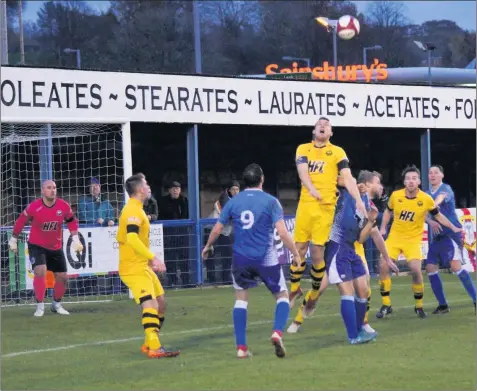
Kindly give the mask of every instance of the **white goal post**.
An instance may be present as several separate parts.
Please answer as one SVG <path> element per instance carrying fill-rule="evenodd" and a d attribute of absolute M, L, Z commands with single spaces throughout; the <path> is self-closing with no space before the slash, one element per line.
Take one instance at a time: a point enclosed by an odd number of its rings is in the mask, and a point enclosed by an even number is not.
<path fill-rule="evenodd" d="M 63 237 L 64 242 L 63 249 L 67 259 L 69 286 L 64 298 L 65 302 L 95 301 L 129 297 L 128 291 L 117 276 L 118 262 L 117 243 L 115 239 L 119 212 L 127 197 L 124 191 L 124 180 L 132 174 L 131 137 L 130 122 L 120 118 L 99 120 L 83 119 L 76 121 L 53 118 L 47 122 L 33 118 L 3 118 L 0 127 L 0 248 L 1 270 L 1 306 L 35 303 L 32 287 L 33 277 L 26 244 L 29 228 L 25 226 L 19 245 L 18 255 L 10 252 L 7 244 L 15 221 L 24 208 L 32 201 L 40 196 L 41 181 L 52 178 L 57 184 L 58 196 L 69 202 L 80 221 L 80 236 L 84 242 L 85 250 L 80 258 L 70 250 L 69 233 L 65 225 Z M 47 298 L 51 298 L 51 274 L 48 280 Z M 103 225 L 96 220 L 104 216 Z M 94 183 L 99 183 L 100 194 L 96 193 L 99 187 Z"/>

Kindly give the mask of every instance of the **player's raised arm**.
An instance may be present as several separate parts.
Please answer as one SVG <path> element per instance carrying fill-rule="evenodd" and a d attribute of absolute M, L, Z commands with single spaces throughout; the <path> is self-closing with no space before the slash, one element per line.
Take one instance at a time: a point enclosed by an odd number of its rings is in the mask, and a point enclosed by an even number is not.
<path fill-rule="evenodd" d="M 437 205 L 433 204 L 432 205 L 431 209 L 429 209 L 429 213 L 434 216 L 434 217 L 441 225 L 450 229 L 454 232 L 458 233 L 463 231 L 462 228 L 458 228 L 447 219 L 443 214 L 439 212 L 439 208 Z"/>
<path fill-rule="evenodd" d="M 307 189 L 311 196 L 320 201 L 322 198 L 319 192 L 313 184 L 309 175 L 308 168 L 308 159 L 304 150 L 306 147 L 305 145 L 301 145 L 297 148 L 295 161 L 297 168 L 297 170 L 300 180 L 305 188 Z"/>
<path fill-rule="evenodd" d="M 380 232 L 382 236 L 386 235 L 386 230 L 391 218 L 392 212 L 394 208 L 394 197 L 395 199 L 394 193 L 392 193 L 390 198 L 389 199 L 384 212 L 383 215 L 382 221 L 381 223 Z"/>
<path fill-rule="evenodd" d="M 127 234 L 126 237 L 127 243 L 137 254 L 150 261 L 155 258 L 155 254 L 148 248 L 144 244 L 139 237 L 139 230 L 141 223 L 141 218 L 137 216 L 132 216 L 127 217 L 127 223 L 126 230 Z"/>
<path fill-rule="evenodd" d="M 361 229 L 358 240 L 359 243 L 363 243 L 367 240 L 373 229 L 376 225 L 376 220 L 378 215 L 378 211 L 374 206 L 368 213 L 368 218 L 363 228 Z"/>
<path fill-rule="evenodd" d="M 17 241 L 26 224 L 32 219 L 32 215 L 30 211 L 30 203 L 24 210 L 17 219 L 14 224 L 12 236 L 8 242 L 10 250 L 17 253 Z"/>
<path fill-rule="evenodd" d="M 345 158 L 338 163 L 340 183 L 347 189 L 350 194 L 356 201 L 356 206 L 357 210 L 361 212 L 364 217 L 367 217 L 367 213 L 366 208 L 361 198 L 360 192 L 357 185 L 356 180 L 352 175 L 351 171 L 348 164 L 348 160 Z"/>

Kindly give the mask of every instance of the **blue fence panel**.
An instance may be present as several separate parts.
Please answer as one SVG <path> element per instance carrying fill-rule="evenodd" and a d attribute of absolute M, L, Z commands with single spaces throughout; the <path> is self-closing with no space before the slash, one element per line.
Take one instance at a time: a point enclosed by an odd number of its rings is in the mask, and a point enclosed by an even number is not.
<path fill-rule="evenodd" d="M 159 276 L 165 288 L 183 288 L 215 284 L 226 285 L 232 283 L 231 273 L 233 232 L 224 232 L 214 245 L 214 254 L 203 263 L 200 253 L 207 240 L 211 230 L 217 219 L 201 219 L 200 221 L 186 220 L 156 221 L 152 225 L 163 224 L 164 257 L 167 269 L 166 274 Z M 21 276 L 25 273 L 20 270 L 20 262 L 18 257 L 12 257 L 8 250 L 8 234 L 12 227 L 3 227 L 0 231 L 0 249 L 2 293 L 2 301 L 21 301 L 33 298 L 32 291 L 26 291 Z M 76 297 L 114 295 L 121 297 L 126 296 L 128 291 L 115 272 L 105 275 L 94 275 L 71 278 L 67 295 L 71 297 Z M 375 277 L 378 272 L 379 252 L 370 238 L 365 244 L 366 257 L 371 275 Z M 287 280 L 289 275 L 289 264 L 283 264 L 283 270 Z M 295 216 L 286 216 L 285 220 L 292 220 Z M 305 278 L 309 278 L 309 270 L 304 273 Z M 308 257 L 307 264 L 311 261 Z M 289 224 L 291 230 L 292 224 Z"/>
<path fill-rule="evenodd" d="M 167 270 L 165 276 L 161 276 L 161 281 L 166 288 L 189 287 L 200 285 L 200 271 L 197 254 L 196 225 L 193 220 L 173 220 L 169 221 L 158 221 L 152 224 L 163 224 L 164 256 Z"/>

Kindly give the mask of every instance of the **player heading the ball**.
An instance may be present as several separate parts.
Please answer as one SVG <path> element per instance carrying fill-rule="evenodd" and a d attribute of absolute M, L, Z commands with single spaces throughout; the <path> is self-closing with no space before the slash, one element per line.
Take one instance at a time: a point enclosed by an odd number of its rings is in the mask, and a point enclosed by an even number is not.
<path fill-rule="evenodd" d="M 290 265 L 290 303 L 292 308 L 298 298 L 303 295 L 300 282 L 306 267 L 305 258 L 309 245 L 312 259 L 310 274 L 312 282 L 312 288 L 305 297 L 310 307 L 315 307 L 318 299 L 320 287 L 325 273 L 324 252 L 324 247 L 329 238 L 334 216 L 337 199 L 337 185 L 338 175 L 342 178 L 345 187 L 355 200 L 357 208 L 366 218 L 366 211 L 356 184 L 356 180 L 352 177 L 348 159 L 344 149 L 329 142 L 333 134 L 331 124 L 328 118 L 322 116 L 316 123 L 312 133 L 313 137 L 312 142 L 299 145 L 296 151 L 296 166 L 302 186 L 296 216 L 294 239 L 302 260 L 302 264 L 298 266 Z"/>
<path fill-rule="evenodd" d="M 39 317 L 44 316 L 44 302 L 46 286 L 46 270 L 53 272 L 55 277 L 53 300 L 51 307 L 51 311 L 61 315 L 69 315 L 60 302 L 65 292 L 68 280 L 66 259 L 63 250 L 63 223 L 66 223 L 72 237 L 71 249 L 78 254 L 84 250 L 78 235 L 78 223 L 72 211 L 70 204 L 57 196 L 57 188 L 55 182 L 51 180 L 47 180 L 42 183 L 41 190 L 41 198 L 35 200 L 27 206 L 16 221 L 13 230 L 13 234 L 9 241 L 9 247 L 11 251 L 18 252 L 17 240 L 26 224 L 31 222 L 31 228 L 28 240 L 28 247 L 30 262 L 33 268 L 34 277 L 33 284 L 37 306 L 34 316 Z"/>
<path fill-rule="evenodd" d="M 246 189 L 235 196 L 227 203 L 221 213 L 218 221 L 215 225 L 202 252 L 203 260 L 207 259 L 212 246 L 221 233 L 225 225 L 231 221 L 234 229 L 234 236 L 232 266 L 232 278 L 236 299 L 233 314 L 233 318 L 238 358 L 245 358 L 251 356 L 246 341 L 246 333 L 248 298 L 248 289 L 257 286 L 257 279 L 261 280 L 276 299 L 275 318 L 271 338 L 271 342 L 275 348 L 275 355 L 281 358 L 285 356 L 285 348 L 283 343 L 282 336 L 290 311 L 288 292 L 285 279 L 274 243 L 274 229 L 276 229 L 285 246 L 292 252 L 294 264 L 301 264 L 300 257 L 291 237 L 285 226 L 282 206 L 276 198 L 263 191 L 264 175 L 260 165 L 252 164 L 245 168 L 243 175 Z"/>

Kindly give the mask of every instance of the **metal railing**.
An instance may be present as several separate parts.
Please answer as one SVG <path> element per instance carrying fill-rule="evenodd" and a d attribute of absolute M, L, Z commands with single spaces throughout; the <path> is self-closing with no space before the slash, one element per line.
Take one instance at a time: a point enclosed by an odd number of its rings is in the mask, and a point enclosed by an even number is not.
<path fill-rule="evenodd" d="M 165 274 L 159 276 L 165 289 L 183 288 L 212 285 L 222 285 L 231 284 L 232 249 L 233 235 L 221 235 L 214 246 L 214 254 L 203 263 L 200 253 L 207 240 L 216 219 L 201 219 L 198 223 L 188 220 L 156 221 L 152 225 L 163 224 L 163 232 L 164 256 L 167 270 Z M 8 235 L 11 230 L 3 228 L 0 232 L 0 243 L 2 302 L 12 302 L 16 303 L 33 300 L 33 291 L 27 289 L 24 279 L 25 267 L 19 257 L 14 257 L 8 250 Z M 116 271 L 100 275 L 72 276 L 69 281 L 69 285 L 66 296 L 83 300 L 93 296 L 112 296 L 121 298 L 129 296 L 127 288 L 121 281 Z M 379 252 L 369 239 L 365 244 L 366 257 L 371 275 L 375 276 L 378 271 Z M 289 264 L 282 264 L 284 274 L 288 278 L 289 273 Z M 308 267 L 303 278 L 309 278 Z M 51 296 L 51 288 L 46 295 Z M 294 216 L 287 216 L 286 219 L 290 219 Z M 307 259 L 307 264 L 312 260 Z"/>

